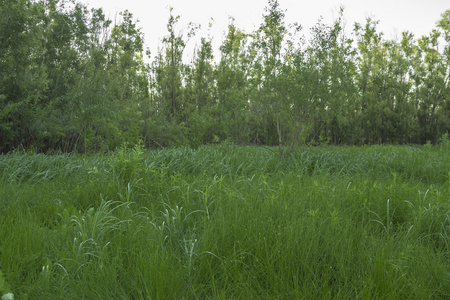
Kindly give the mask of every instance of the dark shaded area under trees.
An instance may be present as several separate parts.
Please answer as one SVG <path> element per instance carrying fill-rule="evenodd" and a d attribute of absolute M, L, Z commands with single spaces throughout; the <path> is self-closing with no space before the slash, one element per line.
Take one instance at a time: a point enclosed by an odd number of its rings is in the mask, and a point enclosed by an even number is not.
<path fill-rule="evenodd" d="M 106 18 L 101 9 L 90 9 L 79 3 L 63 0 L 0 0 L 0 152 L 4 153 L 19 148 L 41 151 L 86 152 L 111 150 L 123 144 L 145 143 L 146 148 L 187 144 L 191 146 L 226 141 L 238 144 L 279 145 L 280 155 L 287 155 L 297 143 L 319 144 L 323 143 L 356 145 L 386 143 L 398 144 L 436 142 L 450 130 L 450 10 L 444 12 L 435 29 L 429 35 L 417 38 L 405 31 L 400 40 L 386 40 L 377 29 L 377 22 L 369 18 L 365 24 L 355 24 L 350 34 L 343 29 L 343 10 L 334 24 L 323 24 L 320 18 L 312 30 L 309 40 L 305 42 L 300 25 L 288 26 L 284 23 L 284 12 L 275 0 L 270 0 L 263 14 L 263 23 L 255 32 L 245 33 L 230 22 L 219 55 L 215 60 L 210 38 L 202 38 L 192 58 L 186 64 L 182 58 L 186 45 L 196 32 L 195 26 L 190 26 L 180 35 L 177 26 L 179 16 L 170 15 L 162 48 L 149 63 L 145 60 L 144 37 L 132 15 L 127 11 L 120 13 L 121 21 L 115 24 Z"/>

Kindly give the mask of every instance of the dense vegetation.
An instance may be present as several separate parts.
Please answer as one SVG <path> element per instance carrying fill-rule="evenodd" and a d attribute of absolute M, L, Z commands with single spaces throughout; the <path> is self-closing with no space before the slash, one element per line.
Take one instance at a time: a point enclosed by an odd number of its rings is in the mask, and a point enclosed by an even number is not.
<path fill-rule="evenodd" d="M 445 11 L 430 35 L 419 37 L 405 31 L 399 40 L 387 40 L 377 29 L 378 22 L 370 19 L 347 32 L 343 26 L 344 12 L 330 25 L 319 20 L 305 40 L 300 24 L 285 25 L 284 13 L 276 0 L 269 0 L 260 27 L 252 33 L 242 32 L 231 20 L 219 54 L 213 54 L 211 37 L 201 38 L 192 57 L 186 59 L 184 49 L 199 28 L 194 24 L 179 34 L 178 17 L 170 12 L 162 48 L 154 56 L 145 51 L 144 36 L 129 11 L 122 12 L 117 24 L 107 19 L 101 9 L 90 9 L 74 0 L 0 0 L 0 296 L 12 293 L 19 299 L 449 299 L 450 295 L 450 10 Z"/>
<path fill-rule="evenodd" d="M 125 143 L 132 145 L 142 143 L 147 147 L 188 144 L 196 147 L 202 144 L 227 141 L 239 144 L 279 145 L 280 155 L 291 151 L 299 141 L 313 144 L 324 143 L 355 145 L 389 143 L 396 144 L 437 142 L 450 128 L 450 10 L 444 12 L 435 29 L 428 36 L 416 37 L 405 31 L 399 40 L 387 40 L 377 29 L 377 21 L 369 19 L 365 24 L 355 24 L 350 33 L 343 29 L 344 12 L 333 24 L 325 24 L 319 19 L 306 41 L 299 25 L 287 26 L 284 22 L 284 12 L 275 0 L 269 0 L 260 28 L 250 33 L 242 32 L 231 20 L 219 54 L 213 54 L 210 37 L 202 38 L 192 58 L 183 59 L 185 46 L 196 33 L 196 26 L 191 26 L 181 33 L 177 27 L 178 17 L 170 13 L 167 30 L 159 52 L 146 58 L 144 37 L 131 13 L 124 11 L 116 24 L 107 19 L 101 9 L 89 9 L 76 1 L 66 0 L 0 0 L 0 152 L 8 152 L 21 147 L 42 152 L 57 150 L 83 152 L 112 150 Z"/>
<path fill-rule="evenodd" d="M 50 155 L 17 151 L 0 157 L 0 294 L 12 292 L 17 299 L 448 299 L 450 295 L 450 142 L 446 140 L 439 146 L 419 146 L 305 147 L 284 158 L 262 147 L 237 147 L 230 144 L 146 151 L 139 147 L 119 150 L 105 155 L 58 154 Z"/>

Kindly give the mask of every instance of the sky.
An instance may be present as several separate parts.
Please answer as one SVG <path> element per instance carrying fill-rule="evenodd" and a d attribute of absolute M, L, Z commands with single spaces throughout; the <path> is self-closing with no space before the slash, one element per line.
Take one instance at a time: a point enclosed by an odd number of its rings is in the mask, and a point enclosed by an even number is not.
<path fill-rule="evenodd" d="M 187 34 L 186 29 L 189 22 L 200 24 L 201 28 L 197 35 L 198 39 L 193 39 L 185 49 L 192 52 L 200 37 L 213 36 L 213 49 L 218 57 L 218 49 L 222 42 L 231 16 L 235 19 L 234 23 L 238 28 L 250 33 L 262 23 L 262 16 L 268 0 L 125 0 L 81 0 L 81 2 L 92 8 L 102 7 L 107 17 L 114 21 L 119 11 L 129 10 L 139 22 L 138 24 L 145 36 L 145 45 L 151 50 L 152 56 L 155 56 L 163 38 L 167 33 L 166 27 L 170 12 L 168 7 L 173 7 L 173 14 L 181 16 L 177 29 Z M 444 12 L 450 8 L 450 0 L 278 0 L 281 9 L 285 10 L 285 24 L 297 22 L 302 25 L 304 35 L 308 36 L 309 29 L 314 26 L 319 17 L 323 17 L 324 23 L 329 24 L 338 16 L 339 7 L 344 6 L 344 16 L 346 23 L 346 31 L 350 33 L 355 22 L 364 24 L 367 17 L 380 21 L 377 29 L 384 33 L 385 38 L 390 39 L 400 38 L 402 32 L 407 30 L 413 33 L 416 38 L 430 33 L 432 29 L 436 28 L 436 23 Z M 212 27 L 207 26 L 212 22 Z"/>

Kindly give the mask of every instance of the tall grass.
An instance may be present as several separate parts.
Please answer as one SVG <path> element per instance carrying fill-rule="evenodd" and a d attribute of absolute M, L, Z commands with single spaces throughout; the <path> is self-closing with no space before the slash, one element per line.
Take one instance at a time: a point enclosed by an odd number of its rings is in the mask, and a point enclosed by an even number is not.
<path fill-rule="evenodd" d="M 271 299 L 366 299 L 447 299 L 450 295 L 449 235 L 450 231 L 450 154 L 439 146 L 305 147 L 284 160 L 265 148 L 221 145 L 196 149 L 184 148 L 144 151 L 140 148 L 124 149 L 103 156 L 57 155 L 50 156 L 19 152 L 0 156 L 0 284 L 0 294 L 11 291 L 19 299 Z"/>

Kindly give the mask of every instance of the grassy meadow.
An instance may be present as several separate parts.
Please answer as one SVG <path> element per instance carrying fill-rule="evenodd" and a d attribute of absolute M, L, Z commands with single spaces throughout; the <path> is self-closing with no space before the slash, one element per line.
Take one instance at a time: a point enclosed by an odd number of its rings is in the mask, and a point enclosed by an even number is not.
<path fill-rule="evenodd" d="M 0 294 L 14 293 L 14 299 L 450 299 L 450 148 L 448 143 L 436 146 L 303 147 L 285 159 L 263 147 L 238 147 L 231 145 L 204 146 L 197 149 L 181 148 L 147 151 L 137 147 L 102 155 L 55 154 L 47 155 L 19 151 L 0 156 Z"/>

